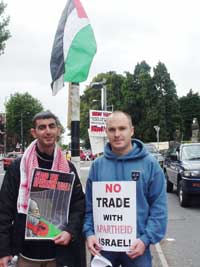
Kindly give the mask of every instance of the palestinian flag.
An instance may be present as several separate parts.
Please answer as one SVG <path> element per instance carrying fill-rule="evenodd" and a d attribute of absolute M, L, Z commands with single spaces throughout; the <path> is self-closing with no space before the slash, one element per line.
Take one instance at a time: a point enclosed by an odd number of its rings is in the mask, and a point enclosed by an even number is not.
<path fill-rule="evenodd" d="M 78 0 L 69 0 L 65 7 L 59 22 L 54 41 L 51 57 L 50 65 L 52 80 L 51 86 L 53 91 L 54 96 L 64 85 L 65 81 L 78 83 L 86 80 L 88 76 L 89 71 L 92 60 L 96 52 L 96 44 L 95 37 L 86 13 L 80 1 Z"/>

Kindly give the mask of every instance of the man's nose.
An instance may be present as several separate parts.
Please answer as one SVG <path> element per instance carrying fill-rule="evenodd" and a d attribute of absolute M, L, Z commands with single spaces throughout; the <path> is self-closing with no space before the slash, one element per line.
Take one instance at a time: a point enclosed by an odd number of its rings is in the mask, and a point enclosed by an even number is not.
<path fill-rule="evenodd" d="M 50 129 L 51 130 L 49 126 L 47 126 L 46 129 L 47 134 L 49 131 L 50 133 Z"/>
<path fill-rule="evenodd" d="M 120 135 L 120 131 L 118 130 L 115 131 L 115 136 L 119 136 Z"/>

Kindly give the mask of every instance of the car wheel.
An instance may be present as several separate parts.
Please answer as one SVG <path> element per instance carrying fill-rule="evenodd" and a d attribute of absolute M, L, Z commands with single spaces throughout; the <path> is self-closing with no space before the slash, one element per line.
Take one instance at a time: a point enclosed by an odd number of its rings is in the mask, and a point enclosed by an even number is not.
<path fill-rule="evenodd" d="M 183 191 L 182 181 L 179 181 L 177 191 L 178 189 L 178 194 L 179 202 L 180 206 L 185 207 L 189 206 L 189 199 L 188 194 Z"/>
<path fill-rule="evenodd" d="M 173 191 L 173 183 L 170 182 L 166 171 L 165 171 L 166 185 L 166 189 L 168 193 L 174 192 Z"/>

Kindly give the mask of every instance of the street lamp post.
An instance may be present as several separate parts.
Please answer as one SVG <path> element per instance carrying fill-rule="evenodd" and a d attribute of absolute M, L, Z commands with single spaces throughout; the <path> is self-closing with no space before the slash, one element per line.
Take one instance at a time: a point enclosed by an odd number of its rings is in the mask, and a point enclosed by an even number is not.
<path fill-rule="evenodd" d="M 157 148 L 159 152 L 159 135 L 160 127 L 156 125 L 155 124 L 154 128 L 156 132 L 157 142 Z"/>
<path fill-rule="evenodd" d="M 107 110 L 110 111 L 110 107 L 112 112 L 114 111 L 114 106 L 112 103 L 111 105 L 107 105 Z M 101 101 L 97 99 L 93 99 L 92 102 L 94 103 L 99 102 Z"/>
<path fill-rule="evenodd" d="M 0 113 L 0 139 L 2 140 L 3 148 L 1 152 L 0 153 L 2 152 L 2 154 L 6 155 L 6 113 Z"/>
<path fill-rule="evenodd" d="M 97 89 L 101 89 L 101 109 L 106 111 L 107 109 L 107 94 L 106 81 L 104 78 L 103 80 L 99 82 L 95 82 L 91 83 L 91 88 Z"/>
<path fill-rule="evenodd" d="M 21 129 L 20 133 L 21 131 L 21 147 L 23 153 L 24 150 L 24 142 L 23 138 L 24 140 L 23 133 L 23 114 L 22 111 L 20 115 L 21 115 L 21 116 L 20 131 Z"/>
<path fill-rule="evenodd" d="M 4 126 L 5 124 L 4 133 L 5 131 L 4 136 L 4 153 L 6 156 L 7 150 L 7 127 L 6 116 L 6 112 L 5 115 L 5 119 Z"/>
<path fill-rule="evenodd" d="M 24 114 L 26 119 L 26 115 L 28 115 L 31 113 L 29 112 L 23 112 L 25 113 L 21 112 L 20 114 L 21 120 L 20 124 L 20 128 L 21 142 L 20 140 L 21 144 L 21 148 L 23 153 L 24 151 Z"/>
<path fill-rule="evenodd" d="M 104 78 L 103 80 L 99 82 L 95 82 L 90 84 L 91 88 L 97 89 L 101 89 L 101 110 L 103 111 L 107 111 L 107 92 L 106 81 Z M 107 141 L 106 136 L 104 136 L 103 139 L 104 147 Z"/>

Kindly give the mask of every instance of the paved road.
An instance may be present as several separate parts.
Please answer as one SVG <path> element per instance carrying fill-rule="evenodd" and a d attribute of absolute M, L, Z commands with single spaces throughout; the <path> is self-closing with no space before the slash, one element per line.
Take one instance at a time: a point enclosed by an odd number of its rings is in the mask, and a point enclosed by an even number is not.
<path fill-rule="evenodd" d="M 200 223 L 200 210 L 199 199 L 194 200 L 191 207 L 183 208 L 179 206 L 178 199 L 175 192 L 168 195 L 169 211 L 169 216 L 168 229 L 167 234 L 165 239 L 162 243 L 162 248 L 164 252 L 169 266 L 172 267 L 200 267 L 200 253 L 199 255 L 200 241 L 199 229 Z"/>

